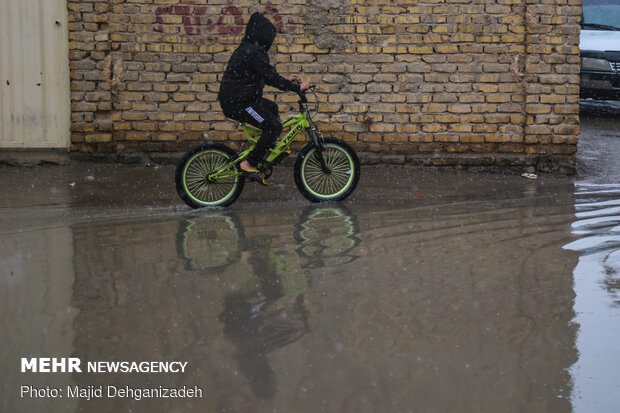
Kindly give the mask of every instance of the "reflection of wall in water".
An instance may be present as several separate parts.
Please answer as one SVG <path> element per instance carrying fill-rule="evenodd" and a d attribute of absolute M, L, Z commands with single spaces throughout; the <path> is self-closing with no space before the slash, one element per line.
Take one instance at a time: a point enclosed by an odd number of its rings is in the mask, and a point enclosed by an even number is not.
<path fill-rule="evenodd" d="M 461 211 L 409 211 L 360 217 L 360 221 L 377 228 L 359 235 L 363 240 L 358 259 L 342 275 L 328 270 L 319 288 L 327 293 L 311 316 L 313 332 L 306 343 L 310 369 L 287 383 L 310 390 L 299 403 L 328 398 L 331 406 L 344 406 L 351 411 L 372 411 L 383 406 L 394 406 L 395 412 L 415 406 L 416 411 L 466 411 L 570 411 L 570 379 L 567 370 L 577 358 L 574 343 L 572 273 L 578 255 L 560 249 L 568 233 L 572 212 L 572 200 L 564 199 L 553 205 L 508 208 L 484 211 L 485 206 L 463 207 Z M 341 389 L 337 396 L 333 389 Z"/>
<path fill-rule="evenodd" d="M 20 412 L 72 411 L 78 404 L 71 400 L 32 398 L 19 398 L 20 385 L 28 385 L 44 388 L 48 386 L 61 388 L 74 383 L 70 374 L 49 374 L 21 373 L 20 364 L 21 357 L 70 357 L 73 351 L 73 335 L 72 323 L 77 311 L 71 305 L 72 284 L 74 280 L 73 269 L 73 249 L 71 229 L 61 227 L 51 229 L 3 234 L 0 239 L 0 328 L 4 332 L 0 349 L 0 369 L 3 379 L 3 385 L 0 389 L 0 411 Z"/>
<path fill-rule="evenodd" d="M 81 384 L 114 385 L 139 387 L 176 386 L 199 386 L 209 395 L 213 394 L 212 372 L 219 369 L 212 364 L 226 364 L 227 360 L 212 360 L 227 355 L 226 343 L 220 339 L 221 329 L 216 318 L 222 303 L 218 292 L 221 279 L 206 279 L 194 271 L 186 271 L 183 260 L 178 258 L 175 243 L 178 221 L 154 222 L 114 223 L 77 226 L 74 230 L 76 244 L 81 246 L 75 257 L 76 279 L 74 290 L 74 302 L 81 312 L 75 323 L 77 356 L 85 360 L 126 361 L 188 361 L 188 373 L 184 375 L 164 374 L 160 375 L 130 374 L 80 375 Z M 97 402 L 99 411 L 113 411 L 120 406 L 145 411 L 161 410 L 171 405 L 168 399 L 147 399 L 139 402 L 128 400 L 102 400 Z M 191 401 L 206 408 L 213 408 L 213 397 Z"/>
<path fill-rule="evenodd" d="M 199 386 L 205 390 L 205 397 L 186 402 L 187 411 L 215 411 L 217 406 L 252 406 L 255 398 L 247 378 L 241 374 L 234 345 L 224 333 L 225 325 L 218 318 L 224 309 L 225 297 L 244 289 L 256 268 L 245 255 L 236 252 L 226 260 L 211 255 L 216 264 L 212 269 L 209 261 L 198 255 L 209 244 L 191 234 L 179 234 L 179 230 L 188 228 L 210 230 L 199 226 L 208 218 L 198 216 L 192 222 L 193 226 L 177 220 L 129 224 L 120 222 L 79 225 L 74 228 L 75 244 L 81 246 L 75 257 L 76 281 L 74 289 L 74 303 L 81 311 L 75 323 L 77 356 L 85 360 L 180 360 L 189 362 L 188 375 L 80 375 L 81 384 L 151 386 L 163 385 L 178 386 Z M 294 243 L 282 240 L 288 236 L 292 241 L 293 224 L 286 220 L 284 224 L 272 229 L 276 235 L 270 243 L 274 250 L 284 255 L 291 268 L 302 268 Z M 178 406 L 179 401 L 145 400 L 135 403 L 124 401 L 122 405 L 112 400 L 96 401 L 100 411 L 113 411 L 116 406 L 131 406 L 136 411 L 151 411 L 155 405 L 159 411 L 166 406 Z M 236 236 L 226 232 L 227 227 L 215 226 L 215 234 L 225 238 L 226 249 L 233 249 L 231 243 Z M 242 230 L 238 235 L 241 250 L 250 248 Z M 253 227 L 250 235 L 260 239 L 266 233 L 259 227 Z M 283 297 L 274 314 L 280 314 L 279 306 L 288 306 L 289 297 Z"/>
<path fill-rule="evenodd" d="M 570 411 L 569 401 L 557 397 L 570 391 L 569 377 L 565 370 L 575 361 L 571 276 L 577 255 L 561 249 L 572 214 L 572 200 L 559 199 L 557 204 L 490 208 L 480 204 L 459 210 L 374 213 L 357 213 L 361 229 L 355 236 L 361 241 L 352 252 L 356 259 L 341 265 L 313 268 L 297 250 L 303 244 L 293 238 L 299 227 L 299 216 L 281 216 L 275 228 L 257 212 L 241 216 L 244 239 L 272 234 L 271 246 L 282 254 L 291 268 L 305 271 L 310 282 L 303 301 L 308 314 L 309 332 L 296 341 L 269 353 L 266 359 L 275 376 L 275 395 L 260 402 L 239 369 L 234 347 L 216 316 L 222 313 L 224 296 L 240 290 L 253 270 L 241 251 L 239 258 L 216 271 L 203 268 L 189 268 L 177 251 L 178 220 L 127 225 L 105 224 L 76 226 L 74 243 L 82 248 L 75 256 L 76 278 L 74 301 L 81 312 L 75 323 L 77 355 L 90 360 L 183 360 L 191 363 L 187 376 L 80 376 L 80 380 L 124 384 L 201 385 L 209 397 L 184 403 L 184 411 L 229 409 L 235 411 L 350 411 L 363 412 L 393 410 L 448 411 L 460 405 L 463 411 Z M 136 411 L 147 411 L 156 405 L 158 410 L 180 405 L 172 401 L 146 401 L 130 405 Z M 114 411 L 115 402 L 103 401 L 100 411 Z"/>

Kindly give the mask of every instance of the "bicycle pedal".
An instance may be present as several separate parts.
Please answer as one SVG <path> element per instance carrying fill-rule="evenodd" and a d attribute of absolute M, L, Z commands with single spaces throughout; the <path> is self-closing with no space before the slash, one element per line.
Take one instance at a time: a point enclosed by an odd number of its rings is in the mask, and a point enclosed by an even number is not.
<path fill-rule="evenodd" d="M 257 182 L 263 185 L 268 186 L 270 186 L 269 185 L 263 176 L 259 171 L 249 171 L 242 169 L 243 172 L 246 179 L 252 182 Z"/>

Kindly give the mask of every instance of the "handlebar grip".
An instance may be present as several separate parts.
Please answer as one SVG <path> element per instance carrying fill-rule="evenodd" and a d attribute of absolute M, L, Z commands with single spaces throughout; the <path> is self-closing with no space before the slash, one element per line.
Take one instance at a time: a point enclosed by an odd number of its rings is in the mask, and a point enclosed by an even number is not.
<path fill-rule="evenodd" d="M 316 88 L 317 85 L 311 84 L 309 88 L 307 90 L 303 91 L 300 90 L 299 95 L 304 95 L 308 90 L 312 90 Z"/>

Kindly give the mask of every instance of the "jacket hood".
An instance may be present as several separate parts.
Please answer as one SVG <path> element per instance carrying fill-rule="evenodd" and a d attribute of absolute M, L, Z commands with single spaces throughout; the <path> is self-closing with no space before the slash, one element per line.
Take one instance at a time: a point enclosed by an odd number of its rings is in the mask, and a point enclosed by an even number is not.
<path fill-rule="evenodd" d="M 276 27 L 261 13 L 255 12 L 251 17 L 247 25 L 244 40 L 251 43 L 256 43 L 262 46 L 267 52 L 272 45 L 277 33 Z"/>

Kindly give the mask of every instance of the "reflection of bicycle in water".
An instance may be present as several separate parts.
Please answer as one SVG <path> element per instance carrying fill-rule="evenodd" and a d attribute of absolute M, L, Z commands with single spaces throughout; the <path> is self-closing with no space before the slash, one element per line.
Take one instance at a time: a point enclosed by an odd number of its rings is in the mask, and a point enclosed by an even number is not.
<path fill-rule="evenodd" d="M 280 236 L 265 236 L 247 237 L 240 220 L 233 214 L 216 212 L 183 221 L 180 225 L 177 240 L 178 253 L 185 262 L 185 269 L 205 275 L 220 276 L 226 268 L 238 262 L 244 262 L 251 271 L 234 286 L 233 291 L 223 296 L 223 309 L 218 318 L 224 325 L 224 334 L 235 346 L 235 357 L 255 396 L 265 399 L 274 395 L 276 391 L 276 376 L 269 364 L 267 354 L 295 342 L 309 331 L 309 312 L 306 307 L 305 295 L 310 286 L 310 277 L 304 268 L 312 268 L 349 262 L 356 258 L 351 253 L 358 244 L 356 219 L 347 211 L 340 207 L 324 208 L 310 208 L 302 215 L 294 236 L 299 245 L 296 253 L 292 253 Z M 300 256 L 308 263 L 300 263 Z"/>
<path fill-rule="evenodd" d="M 352 252 L 359 245 L 360 241 L 356 236 L 359 230 L 356 217 L 349 210 L 342 207 L 325 207 L 321 208 L 308 208 L 303 214 L 294 238 L 301 244 L 296 251 L 307 261 L 304 267 L 309 268 L 318 268 L 343 264 L 351 262 L 357 258 Z"/>
<path fill-rule="evenodd" d="M 244 238 L 243 227 L 236 216 L 222 213 L 211 213 L 194 218 L 181 221 L 177 235 L 177 250 L 179 255 L 185 262 L 185 268 L 189 270 L 215 270 L 222 269 L 240 259 L 242 250 L 240 240 Z"/>
<path fill-rule="evenodd" d="M 230 212 L 221 212 L 217 211 L 181 221 L 177 237 L 177 249 L 179 257 L 183 259 L 187 270 L 202 270 L 206 273 L 218 271 L 241 259 L 242 252 L 250 250 L 268 239 L 264 237 L 260 240 L 253 238 L 246 238 L 242 223 L 236 215 Z M 341 206 L 306 207 L 300 218 L 293 235 L 298 245 L 296 251 L 304 260 L 303 268 L 319 268 L 344 264 L 354 261 L 357 257 L 352 253 L 361 242 L 356 235 L 359 230 L 356 216 L 349 210 Z M 288 264 L 287 260 L 282 260 L 279 266 L 285 268 Z"/>

